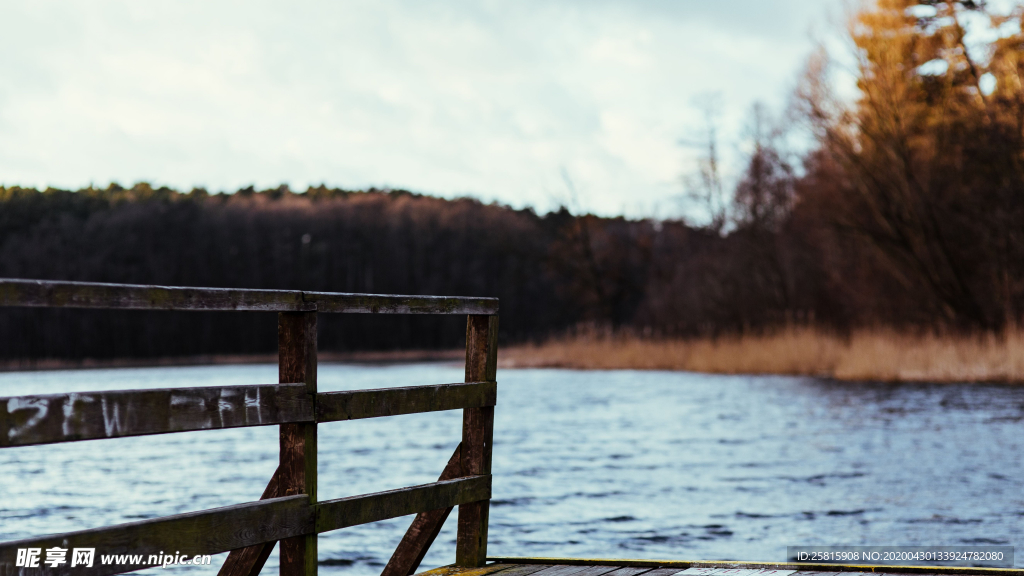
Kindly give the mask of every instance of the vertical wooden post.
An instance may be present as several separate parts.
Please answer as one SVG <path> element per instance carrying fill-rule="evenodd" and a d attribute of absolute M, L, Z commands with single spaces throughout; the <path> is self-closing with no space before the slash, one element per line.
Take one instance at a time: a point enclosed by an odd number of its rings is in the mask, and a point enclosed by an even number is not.
<path fill-rule="evenodd" d="M 465 378 L 466 382 L 496 381 L 497 340 L 498 316 L 469 315 L 467 325 L 467 338 Z M 462 444 L 462 476 L 490 474 L 494 417 L 493 407 L 488 407 L 464 409 Z M 462 567 L 482 567 L 486 562 L 489 500 L 459 505 L 456 565 Z"/>
<path fill-rule="evenodd" d="M 315 405 L 317 386 L 317 316 L 314 312 L 285 312 L 279 314 L 279 383 L 304 383 Z M 282 495 L 307 494 L 311 504 L 316 504 L 317 497 L 317 425 L 313 422 L 284 424 L 280 426 L 280 462 L 279 466 Z M 315 576 L 317 572 L 317 534 L 283 539 L 280 543 L 280 576 Z"/>

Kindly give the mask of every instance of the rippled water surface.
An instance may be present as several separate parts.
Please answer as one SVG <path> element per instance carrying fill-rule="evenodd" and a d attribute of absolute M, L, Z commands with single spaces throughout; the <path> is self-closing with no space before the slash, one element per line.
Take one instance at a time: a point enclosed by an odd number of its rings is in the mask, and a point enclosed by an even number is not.
<path fill-rule="evenodd" d="M 635 371 L 500 370 L 489 550 L 492 555 L 702 559 L 785 560 L 785 546 L 819 544 L 888 545 L 1021 544 L 1024 531 L 1024 388 L 975 384 L 937 385 L 846 384 L 812 379 Z M 0 541 L 48 533 L 69 531 L 257 500 L 278 463 L 276 426 L 13 448 L 0 451 Z M 461 413 L 445 412 L 326 424 L 319 426 L 319 498 L 324 500 L 434 481 L 460 439 Z M 0 373 L 0 396 L 94 390 L 275 383 L 276 365 Z M 378 574 L 409 523 L 409 517 L 320 535 L 321 573 Z M 442 364 L 367 366 L 321 364 L 319 374 L 320 391 L 460 382 L 462 367 Z M 454 513 L 423 564 L 426 568 L 454 560 Z M 223 554 L 208 568 L 178 568 L 179 572 L 215 574 Z M 263 573 L 277 572 L 276 551 Z"/>

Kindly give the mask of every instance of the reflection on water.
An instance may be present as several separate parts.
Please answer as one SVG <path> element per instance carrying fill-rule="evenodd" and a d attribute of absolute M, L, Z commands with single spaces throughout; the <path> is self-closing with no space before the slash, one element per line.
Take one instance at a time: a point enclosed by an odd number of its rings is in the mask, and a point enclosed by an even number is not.
<path fill-rule="evenodd" d="M 901 545 L 1020 544 L 1024 521 L 1024 388 L 1007 386 L 851 384 L 800 378 L 624 371 L 508 370 L 499 372 L 489 552 L 493 555 L 700 559 L 785 560 L 786 545 Z M 100 526 L 256 500 L 276 467 L 277 433 L 275 426 L 16 448 L 0 450 L 0 541 Z M 461 418 L 457 411 L 320 425 L 319 430 L 320 500 L 433 482 L 459 441 Z M 0 396 L 92 390 L 265 383 L 276 382 L 276 365 L 0 373 Z M 412 518 L 404 518 L 322 534 L 319 544 L 322 573 L 378 574 Z M 364 366 L 323 364 L 318 372 L 321 391 L 453 382 L 461 381 L 462 368 L 443 364 Z M 423 564 L 426 568 L 454 561 L 454 513 Z M 215 558 L 212 568 L 178 568 L 190 574 L 215 573 L 222 560 Z M 276 551 L 264 573 L 277 572 Z"/>

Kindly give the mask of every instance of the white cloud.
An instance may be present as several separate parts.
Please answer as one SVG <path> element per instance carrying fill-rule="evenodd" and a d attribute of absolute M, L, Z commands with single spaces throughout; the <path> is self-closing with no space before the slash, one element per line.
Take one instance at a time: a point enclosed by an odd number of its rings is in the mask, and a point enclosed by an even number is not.
<path fill-rule="evenodd" d="M 350 188 L 373 185 L 401 187 L 448 196 L 472 194 L 487 200 L 546 208 L 564 191 L 563 166 L 579 189 L 586 208 L 601 212 L 642 211 L 680 192 L 676 178 L 685 168 L 686 152 L 677 141 L 700 129 L 700 114 L 691 106 L 695 93 L 721 93 L 725 134 L 737 136 L 748 106 L 755 98 L 780 103 L 810 47 L 808 27 L 820 19 L 824 3 L 813 0 L 708 2 L 675 1 L 449 2 L 133 2 L 99 1 L 4 3 L 0 10 L 6 33 L 0 36 L 0 76 L 0 183 L 65 187 L 145 180 L 187 189 L 193 185 L 229 190 L 252 183 L 261 187 L 287 182 L 297 189 L 320 182 Z"/>

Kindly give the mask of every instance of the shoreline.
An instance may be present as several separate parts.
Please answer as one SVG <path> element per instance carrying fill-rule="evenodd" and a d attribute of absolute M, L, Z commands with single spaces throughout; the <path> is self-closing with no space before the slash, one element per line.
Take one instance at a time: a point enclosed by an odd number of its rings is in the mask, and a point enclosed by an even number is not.
<path fill-rule="evenodd" d="M 912 335 L 884 329 L 858 331 L 847 337 L 812 328 L 789 328 L 769 335 L 682 339 L 657 339 L 623 335 L 581 335 L 549 339 L 543 343 L 500 346 L 497 365 L 502 369 L 533 368 L 555 368 L 585 370 L 662 370 L 722 374 L 809 376 L 845 381 L 1024 383 L 1024 329 L 1011 330 L 1002 336 Z M 276 353 L 248 355 L 207 355 L 183 357 L 61 360 L 53 359 L 0 361 L 0 372 L 277 363 Z M 319 352 L 320 363 L 385 364 L 427 362 L 463 363 L 465 351 L 461 349 L 401 351 Z"/>
<path fill-rule="evenodd" d="M 848 337 L 813 328 L 788 328 L 769 335 L 682 339 L 655 339 L 624 335 L 563 337 L 536 344 L 510 346 L 499 350 L 499 367 L 540 368 L 675 370 L 723 374 L 762 374 L 819 377 L 843 381 L 1024 383 L 1024 329 L 1009 330 L 1003 335 L 914 335 L 883 329 L 857 331 Z"/>

